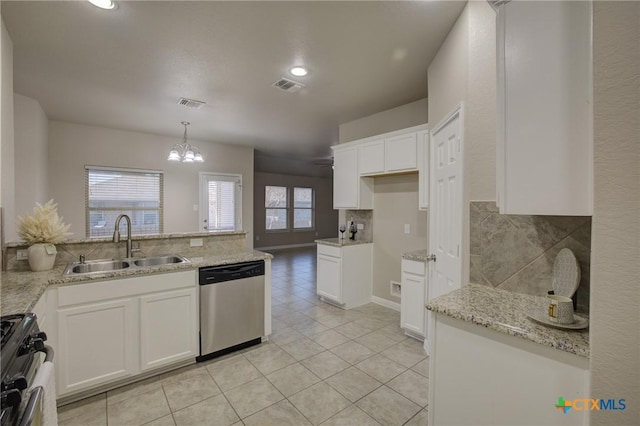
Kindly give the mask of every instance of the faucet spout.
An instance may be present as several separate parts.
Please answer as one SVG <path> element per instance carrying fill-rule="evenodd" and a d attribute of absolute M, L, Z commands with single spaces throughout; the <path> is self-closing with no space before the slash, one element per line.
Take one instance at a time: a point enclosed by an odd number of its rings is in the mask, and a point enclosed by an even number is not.
<path fill-rule="evenodd" d="M 130 258 L 132 250 L 131 221 L 129 216 L 125 214 L 120 214 L 117 218 L 115 222 L 115 227 L 113 237 L 113 242 L 117 243 L 120 242 L 120 234 L 119 229 L 121 220 L 125 217 L 127 224 L 127 230 L 126 253 L 126 258 Z"/>

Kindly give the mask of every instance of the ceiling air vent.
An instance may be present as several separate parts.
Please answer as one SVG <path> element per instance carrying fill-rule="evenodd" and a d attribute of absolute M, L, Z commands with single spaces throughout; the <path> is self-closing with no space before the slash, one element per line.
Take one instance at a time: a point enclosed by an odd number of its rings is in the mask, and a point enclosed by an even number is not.
<path fill-rule="evenodd" d="M 304 84 L 293 81 L 286 78 L 282 78 L 272 84 L 275 87 L 281 89 L 290 93 L 294 93 L 305 87 Z"/>
<path fill-rule="evenodd" d="M 190 108 L 200 109 L 201 108 L 206 104 L 205 102 L 186 98 L 180 97 L 182 98 L 179 98 L 177 103 L 180 105 Z"/>

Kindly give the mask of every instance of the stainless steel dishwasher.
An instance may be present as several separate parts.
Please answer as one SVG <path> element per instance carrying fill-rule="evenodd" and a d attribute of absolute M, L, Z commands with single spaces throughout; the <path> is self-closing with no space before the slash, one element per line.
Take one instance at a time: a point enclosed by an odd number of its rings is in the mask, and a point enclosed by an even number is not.
<path fill-rule="evenodd" d="M 246 347 L 260 343 L 264 332 L 265 282 L 264 278 L 265 270 L 264 261 L 254 261 L 242 263 L 200 268 L 199 273 L 200 295 L 200 355 L 196 361 L 202 361 Z"/>

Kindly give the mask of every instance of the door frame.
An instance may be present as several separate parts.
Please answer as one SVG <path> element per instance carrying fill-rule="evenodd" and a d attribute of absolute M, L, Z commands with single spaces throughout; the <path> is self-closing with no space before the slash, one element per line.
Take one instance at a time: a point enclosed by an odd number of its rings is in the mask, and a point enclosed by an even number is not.
<path fill-rule="evenodd" d="M 215 176 L 226 177 L 230 178 L 229 181 L 233 178 L 238 178 L 238 186 L 236 190 L 235 209 L 235 213 L 237 221 L 235 230 L 243 230 L 243 210 L 242 206 L 243 190 L 243 175 L 239 173 L 229 173 L 207 172 L 199 171 L 198 191 L 199 195 L 198 208 L 198 221 L 197 232 L 214 232 L 207 229 L 205 230 L 202 229 L 205 218 L 208 219 L 207 207 L 205 201 L 208 197 L 206 185 L 203 184 L 208 181 L 208 177 Z"/>

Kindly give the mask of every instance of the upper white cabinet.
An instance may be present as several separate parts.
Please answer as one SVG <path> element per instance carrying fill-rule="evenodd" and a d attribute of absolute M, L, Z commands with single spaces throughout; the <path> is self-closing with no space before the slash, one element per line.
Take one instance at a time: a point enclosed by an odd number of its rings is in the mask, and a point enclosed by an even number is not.
<path fill-rule="evenodd" d="M 428 174 L 427 169 L 428 137 L 427 124 L 413 127 L 338 145 L 332 147 L 334 154 L 334 209 L 373 209 L 373 176 L 377 176 L 398 173 L 420 172 L 421 178 L 420 183 L 421 187 L 420 208 L 426 208 L 428 204 Z"/>
<path fill-rule="evenodd" d="M 529 2 L 511 1 L 500 6 L 497 19 L 497 85 L 498 105 L 497 128 L 497 202 L 501 213 L 540 215 L 592 215 L 592 37 L 591 29 L 592 13 L 592 2 Z"/>
<path fill-rule="evenodd" d="M 420 210 L 426 210 L 429 206 L 429 141 L 430 134 L 429 130 L 425 130 L 417 132 L 417 153 L 418 151 L 417 159 L 418 163 L 419 185 L 418 191 L 419 193 L 419 202 L 418 206 Z"/>
<path fill-rule="evenodd" d="M 358 151 L 357 147 L 351 145 L 344 147 L 338 146 L 332 147 L 334 154 L 334 180 L 333 184 L 334 200 L 334 209 L 373 209 L 373 183 L 372 178 L 361 178 L 358 169 Z"/>

